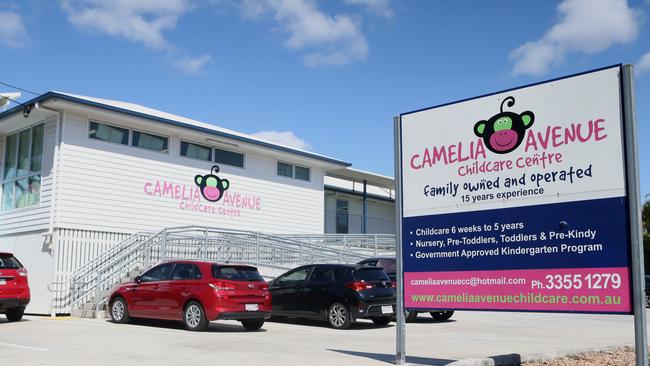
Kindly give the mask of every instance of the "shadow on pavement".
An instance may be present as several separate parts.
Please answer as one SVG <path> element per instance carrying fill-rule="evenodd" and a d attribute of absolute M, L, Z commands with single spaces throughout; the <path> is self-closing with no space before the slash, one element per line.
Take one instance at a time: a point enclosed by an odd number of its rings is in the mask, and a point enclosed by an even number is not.
<path fill-rule="evenodd" d="M 395 354 L 372 353 L 368 352 L 361 352 L 355 351 L 345 350 L 327 349 L 330 351 L 336 352 L 353 356 L 362 357 L 384 362 L 390 364 L 395 364 L 396 357 Z M 405 361 L 410 364 L 428 365 L 435 366 L 444 366 L 457 360 L 442 359 L 430 358 L 425 357 L 407 356 Z"/>
<path fill-rule="evenodd" d="M 150 319 L 138 318 L 134 318 L 126 325 L 137 326 L 182 330 L 191 333 L 195 333 L 186 330 L 184 325 L 179 321 L 171 321 Z M 210 322 L 208 327 L 206 330 L 196 333 L 215 333 L 238 332 L 254 333 L 257 332 L 266 332 L 263 326 L 259 331 L 249 331 L 239 324 L 232 324 L 217 322 Z M 106 322 L 112 323 L 111 319 Z"/>
<path fill-rule="evenodd" d="M 300 318 L 280 317 L 275 316 L 266 321 L 270 322 L 286 324 L 301 326 L 307 326 L 325 328 L 331 329 L 326 321 L 322 321 L 309 319 Z M 391 324 L 383 326 L 379 326 L 369 321 L 357 321 L 351 325 L 349 329 L 341 330 L 342 331 L 365 330 L 369 330 L 381 328 L 385 328 L 394 327 L 394 324 Z"/>

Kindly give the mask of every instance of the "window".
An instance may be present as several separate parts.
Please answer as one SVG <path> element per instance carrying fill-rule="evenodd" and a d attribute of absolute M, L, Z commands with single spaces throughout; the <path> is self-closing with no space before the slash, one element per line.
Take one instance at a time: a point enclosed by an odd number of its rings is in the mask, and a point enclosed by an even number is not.
<path fill-rule="evenodd" d="M 281 162 L 277 162 L 277 175 L 282 176 L 293 178 L 293 165 Z"/>
<path fill-rule="evenodd" d="M 236 281 L 263 281 L 263 279 L 259 273 L 256 268 L 252 267 L 242 266 L 216 266 L 216 265 L 212 267 L 213 277 L 216 279 L 224 279 Z"/>
<path fill-rule="evenodd" d="M 124 145 L 128 145 L 129 137 L 129 130 L 125 128 L 118 127 L 96 122 L 90 120 L 89 127 L 89 138 L 105 141 Z"/>
<path fill-rule="evenodd" d="M 22 265 L 13 255 L 9 254 L 0 254 L 0 269 L 19 269 L 23 267 Z"/>
<path fill-rule="evenodd" d="M 295 175 L 294 178 L 300 180 L 309 181 L 310 179 L 310 169 L 305 167 L 297 166 L 294 167 L 294 171 Z"/>
<path fill-rule="evenodd" d="M 334 269 L 331 267 L 315 267 L 312 273 L 310 278 L 310 282 L 325 282 L 329 283 L 334 281 Z"/>
<path fill-rule="evenodd" d="M 215 148 L 215 162 L 224 164 L 244 168 L 244 154 L 230 151 L 217 148 Z"/>
<path fill-rule="evenodd" d="M 212 161 L 212 148 L 205 146 L 187 142 L 181 140 L 181 148 L 180 155 L 183 156 L 206 161 Z"/>
<path fill-rule="evenodd" d="M 276 281 L 278 285 L 285 286 L 296 284 L 300 282 L 304 282 L 309 274 L 311 267 L 306 267 L 294 271 L 284 276 L 279 277 Z"/>
<path fill-rule="evenodd" d="M 347 234 L 349 231 L 349 217 L 348 200 L 336 200 L 336 234 Z"/>
<path fill-rule="evenodd" d="M 359 281 L 364 281 L 368 282 L 375 281 L 389 281 L 391 280 L 383 269 L 361 268 L 363 269 L 358 269 L 353 272 L 355 279 Z"/>
<path fill-rule="evenodd" d="M 4 153 L 5 159 L 1 183 L 2 193 L 0 205 L 1 211 L 38 205 L 40 201 L 42 161 L 43 151 L 44 123 L 7 136 Z"/>
<path fill-rule="evenodd" d="M 300 180 L 309 181 L 310 179 L 310 168 L 307 167 L 295 166 L 291 164 L 282 162 L 277 162 L 277 176 L 283 176 L 288 177 Z"/>
<path fill-rule="evenodd" d="M 174 280 L 192 280 L 201 279 L 202 275 L 200 269 L 196 265 L 187 263 L 180 263 L 175 266 L 171 279 Z"/>
<path fill-rule="evenodd" d="M 141 276 L 142 283 L 143 282 L 165 281 L 170 278 L 170 273 L 174 265 L 173 263 L 164 263 L 150 269 Z"/>
<path fill-rule="evenodd" d="M 133 131 L 132 146 L 164 153 L 168 153 L 168 138 L 147 133 L 137 131 Z"/>

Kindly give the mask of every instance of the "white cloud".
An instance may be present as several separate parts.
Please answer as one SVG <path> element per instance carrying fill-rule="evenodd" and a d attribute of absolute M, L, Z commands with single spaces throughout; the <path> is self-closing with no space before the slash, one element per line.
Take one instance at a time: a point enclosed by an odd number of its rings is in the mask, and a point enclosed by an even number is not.
<path fill-rule="evenodd" d="M 20 14 L 10 11 L 0 12 L 0 43 L 10 47 L 22 47 L 28 39 L 27 33 Z"/>
<path fill-rule="evenodd" d="M 244 0 L 241 5 L 242 11 L 245 17 L 259 20 L 262 16 L 269 14 L 280 30 L 288 36 L 285 42 L 286 47 L 299 50 L 308 50 L 303 60 L 309 66 L 332 65 L 339 65 L 365 59 L 369 48 L 366 40 L 358 25 L 349 15 L 337 15 L 331 16 L 319 10 L 314 0 Z"/>
<path fill-rule="evenodd" d="M 151 48 L 164 51 L 177 59 L 173 63 L 176 68 L 188 73 L 198 73 L 210 59 L 210 54 L 196 57 L 178 56 L 183 53 L 165 37 L 165 32 L 174 30 L 180 17 L 193 8 L 190 0 L 60 0 L 62 6 L 68 15 L 69 21 L 79 30 L 98 33 L 120 38 L 139 43 Z"/>
<path fill-rule="evenodd" d="M 171 45 L 164 36 L 164 31 L 173 30 L 180 16 L 189 10 L 191 4 L 186 0 L 114 0 L 110 1 L 98 0 L 62 0 L 61 3 L 68 16 L 69 21 L 77 28 L 83 30 L 102 33 L 141 43 L 147 46 L 158 49 L 169 49 Z"/>
<path fill-rule="evenodd" d="M 367 8 L 371 11 L 377 14 L 390 19 L 393 15 L 393 11 L 390 5 L 389 0 L 345 0 L 346 3 L 353 5 L 359 5 L 363 6 Z"/>
<path fill-rule="evenodd" d="M 632 42 L 637 38 L 641 20 L 641 12 L 629 7 L 626 0 L 564 0 L 558 7 L 559 19 L 545 34 L 542 38 L 536 41 L 527 42 L 510 53 L 510 58 L 514 63 L 513 73 L 516 75 L 523 74 L 542 75 L 548 72 L 551 66 L 561 63 L 567 54 L 573 52 L 579 52 L 590 54 L 601 52 L 616 44 L 623 44 Z"/>
<path fill-rule="evenodd" d="M 210 61 L 211 56 L 207 54 L 202 56 L 196 57 L 182 57 L 174 61 L 174 66 L 180 70 L 186 73 L 191 74 L 196 74 L 201 72 L 206 63 Z"/>
<path fill-rule="evenodd" d="M 650 52 L 649 52 L 644 55 L 641 58 L 637 63 L 635 68 L 637 73 L 640 74 L 647 73 L 645 72 L 650 72 Z"/>
<path fill-rule="evenodd" d="M 252 134 L 252 136 L 262 139 L 277 143 L 283 145 L 290 146 L 298 149 L 305 150 L 309 148 L 310 144 L 304 140 L 298 137 L 291 131 L 261 131 Z"/>

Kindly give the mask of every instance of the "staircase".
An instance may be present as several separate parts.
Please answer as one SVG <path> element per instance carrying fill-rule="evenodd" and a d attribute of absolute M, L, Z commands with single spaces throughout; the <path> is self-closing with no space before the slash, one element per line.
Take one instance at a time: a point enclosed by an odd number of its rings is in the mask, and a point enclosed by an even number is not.
<path fill-rule="evenodd" d="M 326 244 L 321 238 L 310 240 L 308 236 L 281 236 L 245 231 L 227 230 L 196 226 L 168 228 L 155 233 L 139 232 L 128 237 L 118 244 L 74 271 L 67 287 L 71 290 L 64 296 L 69 296 L 70 311 L 73 316 L 84 317 L 105 317 L 107 297 L 115 285 L 130 281 L 145 269 L 163 260 L 178 259 L 195 259 L 255 265 L 264 277 L 273 278 L 290 269 L 301 265 L 313 263 L 354 263 L 370 256 L 379 254 L 376 245 L 342 245 L 336 241 Z M 390 255 L 390 246 L 385 239 L 382 245 L 381 255 Z M 394 255 L 394 237 L 393 235 L 392 255 Z"/>

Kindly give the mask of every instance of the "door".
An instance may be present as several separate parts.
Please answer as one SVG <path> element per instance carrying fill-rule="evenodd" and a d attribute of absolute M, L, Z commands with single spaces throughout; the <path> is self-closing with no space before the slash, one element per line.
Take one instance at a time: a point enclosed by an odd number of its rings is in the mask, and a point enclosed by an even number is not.
<path fill-rule="evenodd" d="M 159 318 L 163 317 L 164 313 L 161 309 L 165 303 L 164 297 L 166 292 L 169 291 L 169 279 L 175 263 L 164 263 L 156 266 L 145 272 L 141 277 L 141 282 L 134 287 L 132 297 L 132 302 L 129 308 L 131 315 L 143 317 Z"/>
<path fill-rule="evenodd" d="M 307 305 L 307 310 L 310 316 L 318 317 L 322 316 L 324 312 L 334 299 L 332 292 L 332 287 L 335 281 L 335 271 L 340 272 L 341 270 L 331 266 L 317 266 L 313 269 L 308 282 L 307 291 L 305 291 L 303 300 Z"/>
<path fill-rule="evenodd" d="M 270 289 L 272 297 L 272 308 L 274 313 L 299 316 L 303 316 L 307 314 L 306 305 L 301 301 L 304 293 L 307 291 L 307 278 L 314 266 L 304 266 L 293 270 L 275 279 Z"/>
<path fill-rule="evenodd" d="M 169 284 L 169 291 L 165 291 L 161 304 L 161 309 L 162 315 L 166 318 L 178 320 L 182 319 L 183 307 L 188 300 L 192 297 L 198 295 L 199 289 L 196 287 L 201 284 L 202 274 L 198 266 L 191 263 L 177 263 L 173 270 Z"/>

